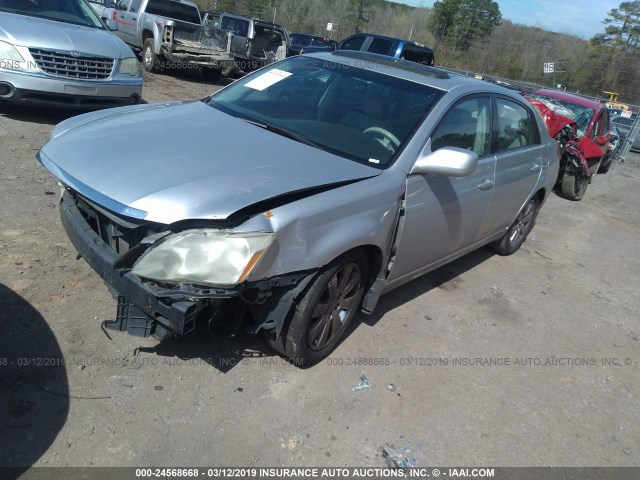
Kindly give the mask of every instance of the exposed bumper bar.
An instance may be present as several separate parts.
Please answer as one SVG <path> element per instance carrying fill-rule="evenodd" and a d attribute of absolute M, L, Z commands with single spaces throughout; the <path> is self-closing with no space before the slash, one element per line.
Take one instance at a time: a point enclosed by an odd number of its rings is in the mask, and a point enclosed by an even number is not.
<path fill-rule="evenodd" d="M 196 302 L 184 300 L 179 301 L 163 302 L 149 291 L 139 278 L 129 272 L 118 271 L 113 269 L 117 255 L 91 228 L 85 221 L 80 212 L 72 200 L 64 194 L 60 203 L 60 213 L 63 226 L 72 243 L 79 253 L 108 285 L 151 318 L 172 331 L 182 335 L 191 332 L 195 327 L 195 320 L 198 313 L 198 306 Z"/>

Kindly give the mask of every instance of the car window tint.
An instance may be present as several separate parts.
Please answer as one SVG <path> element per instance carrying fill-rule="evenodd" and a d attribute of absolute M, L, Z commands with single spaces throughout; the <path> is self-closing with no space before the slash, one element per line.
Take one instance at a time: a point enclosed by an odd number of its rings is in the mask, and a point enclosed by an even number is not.
<path fill-rule="evenodd" d="M 428 65 L 433 65 L 434 61 L 434 56 L 432 52 L 426 49 L 421 48 L 413 45 L 408 45 L 404 47 L 401 56 L 401 58 L 414 62 L 423 64 Z"/>
<path fill-rule="evenodd" d="M 116 4 L 115 8 L 117 9 L 115 10 L 125 11 L 128 9 L 129 1 L 130 0 L 119 0 Z"/>
<path fill-rule="evenodd" d="M 236 35 L 244 37 L 248 37 L 248 32 L 249 22 L 245 20 L 228 17 L 223 17 L 222 19 L 221 28 L 223 29 L 230 30 Z"/>
<path fill-rule="evenodd" d="M 374 53 L 385 55 L 389 55 L 393 42 L 386 39 L 374 38 L 370 45 L 368 49 L 369 52 Z"/>
<path fill-rule="evenodd" d="M 201 20 L 197 6 L 172 0 L 150 0 L 146 7 L 146 12 L 150 14 L 156 15 L 179 20 L 186 22 L 197 24 L 201 24 Z"/>
<path fill-rule="evenodd" d="M 137 13 L 139 11 L 142 0 L 133 0 L 129 8 L 129 11 L 133 13 Z"/>
<path fill-rule="evenodd" d="M 597 118 L 592 129 L 591 130 L 589 134 L 589 138 L 593 139 L 594 138 L 598 135 L 600 135 L 600 131 L 602 127 L 603 120 L 603 116 L 601 113 Z"/>
<path fill-rule="evenodd" d="M 362 36 L 360 36 L 346 41 L 342 44 L 341 49 L 346 50 L 360 50 L 364 41 L 366 37 Z"/>
<path fill-rule="evenodd" d="M 490 100 L 488 96 L 470 98 L 457 103 L 447 112 L 434 131 L 431 138 L 432 151 L 445 147 L 456 147 L 474 151 L 480 156 L 487 155 L 490 150 Z"/>
<path fill-rule="evenodd" d="M 498 127 L 498 151 L 505 151 L 528 146 L 539 143 L 539 138 L 537 126 L 534 117 L 529 109 L 518 103 L 502 97 L 497 97 Z"/>
<path fill-rule="evenodd" d="M 294 57 L 239 80 L 212 97 L 211 105 L 220 111 L 270 127 L 276 127 L 303 137 L 319 148 L 355 161 L 379 168 L 386 168 L 392 163 L 423 121 L 425 116 L 442 96 L 443 91 L 371 70 L 301 57 Z"/>

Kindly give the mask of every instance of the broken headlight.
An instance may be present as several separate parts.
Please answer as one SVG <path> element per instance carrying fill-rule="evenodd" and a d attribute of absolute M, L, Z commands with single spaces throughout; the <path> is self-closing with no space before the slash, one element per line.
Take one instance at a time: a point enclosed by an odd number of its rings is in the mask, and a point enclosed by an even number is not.
<path fill-rule="evenodd" d="M 245 280 L 259 262 L 264 253 L 274 240 L 274 234 L 265 232 L 235 233 L 213 230 L 189 230 L 166 237 L 159 245 L 150 248 L 133 266 L 132 273 L 141 277 L 163 282 L 178 283 L 186 283 L 215 286 L 226 286 L 235 285 Z"/>

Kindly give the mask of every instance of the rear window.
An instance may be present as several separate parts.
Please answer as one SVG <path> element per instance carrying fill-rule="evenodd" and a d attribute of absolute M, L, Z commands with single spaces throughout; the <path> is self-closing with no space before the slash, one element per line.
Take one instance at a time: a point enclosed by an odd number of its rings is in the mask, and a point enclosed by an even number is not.
<path fill-rule="evenodd" d="M 198 10 L 195 6 L 188 5 L 170 0 L 150 0 L 147 6 L 146 11 L 147 13 L 196 24 L 200 24 L 201 21 Z"/>
<path fill-rule="evenodd" d="M 402 51 L 401 58 L 410 61 L 426 65 L 434 65 L 434 56 L 433 52 L 425 48 L 422 48 L 415 45 L 406 45 Z"/>
<path fill-rule="evenodd" d="M 232 31 L 235 35 L 244 37 L 248 37 L 249 21 L 232 17 L 226 17 L 226 16 L 222 18 L 221 24 L 221 28 L 223 29 Z"/>
<path fill-rule="evenodd" d="M 391 40 L 376 38 L 374 38 L 370 45 L 368 49 L 369 52 L 374 53 L 385 55 L 389 55 L 393 44 Z"/>

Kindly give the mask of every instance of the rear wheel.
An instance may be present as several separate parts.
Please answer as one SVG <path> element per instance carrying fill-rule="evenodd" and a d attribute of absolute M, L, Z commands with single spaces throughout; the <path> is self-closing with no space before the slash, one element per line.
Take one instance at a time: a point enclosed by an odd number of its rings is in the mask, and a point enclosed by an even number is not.
<path fill-rule="evenodd" d="M 566 199 L 577 201 L 581 200 L 586 192 L 589 182 L 589 178 L 582 170 L 574 172 L 565 171 L 565 172 L 562 178 L 562 194 Z"/>
<path fill-rule="evenodd" d="M 202 68 L 202 73 L 205 78 L 210 81 L 214 82 L 218 80 L 221 76 L 222 72 L 221 69 L 217 68 L 209 67 L 206 67 Z"/>
<path fill-rule="evenodd" d="M 236 62 L 229 62 L 222 70 L 222 74 L 227 77 L 232 77 L 235 73 L 236 68 L 235 63 Z"/>
<path fill-rule="evenodd" d="M 331 353 L 345 335 L 352 319 L 356 314 L 363 296 L 367 275 L 367 261 L 363 252 L 353 251 L 344 255 L 326 267 L 316 278 L 300 300 L 291 319 L 281 334 L 281 338 L 270 337 L 269 343 L 272 347 L 285 356 L 295 360 L 296 365 L 309 366 L 318 362 Z"/>
<path fill-rule="evenodd" d="M 144 42 L 143 46 L 142 57 L 142 64 L 146 71 L 151 72 L 156 72 L 160 69 L 160 65 L 162 61 L 162 56 L 155 53 L 154 49 L 153 40 L 152 38 L 147 38 Z"/>
<path fill-rule="evenodd" d="M 520 213 L 505 235 L 500 239 L 490 244 L 491 248 L 499 254 L 504 256 L 513 254 L 521 247 L 534 225 L 539 205 L 538 197 L 532 197 Z"/>

